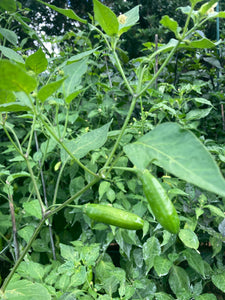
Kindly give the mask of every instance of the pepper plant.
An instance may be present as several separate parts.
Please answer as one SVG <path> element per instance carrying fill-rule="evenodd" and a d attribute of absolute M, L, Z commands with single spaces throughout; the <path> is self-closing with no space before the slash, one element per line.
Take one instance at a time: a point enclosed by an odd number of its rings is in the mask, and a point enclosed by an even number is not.
<path fill-rule="evenodd" d="M 12 224 L 12 234 L 9 238 L 7 228 L 1 224 L 1 239 L 5 246 L 0 252 L 4 255 L 9 248 L 14 264 L 2 283 L 1 292 L 2 299 L 85 299 L 175 299 L 216 299 L 216 295 L 208 294 L 208 285 L 212 284 L 221 291 L 225 292 L 224 280 L 225 270 L 222 263 L 224 216 L 221 198 L 225 197 L 225 182 L 217 163 L 204 144 L 190 129 L 196 129 L 190 121 L 195 118 L 185 115 L 181 108 L 188 108 L 184 98 L 185 89 L 176 91 L 180 93 L 173 103 L 171 97 L 163 99 L 165 85 L 159 83 L 168 65 L 176 53 L 196 49 L 213 49 L 219 44 L 207 39 L 199 28 L 218 17 L 225 18 L 225 12 L 214 12 L 215 0 L 202 4 L 197 0 L 190 0 L 190 6 L 177 8 L 187 17 L 183 28 L 172 18 L 165 16 L 159 22 L 175 36 L 167 43 L 152 51 L 152 44 L 146 44 L 149 54 L 130 62 L 131 67 L 126 69 L 126 55 L 120 47 L 121 36 L 139 21 L 139 5 L 117 17 L 112 10 L 97 0 L 93 0 L 94 15 L 90 17 L 90 23 L 79 17 L 70 9 L 62 9 L 38 0 L 41 3 L 73 20 L 87 25 L 89 32 L 99 40 L 94 48 L 89 39 L 86 50 L 57 63 L 57 58 L 47 56 L 42 47 L 25 58 L 6 45 L 6 41 L 14 45 L 15 33 L 9 29 L 0 30 L 5 44 L 0 49 L 3 57 L 0 61 L 1 116 L 0 125 L 4 134 L 1 170 L 2 198 L 6 200 L 2 205 L 1 221 L 9 225 L 9 214 L 5 214 L 9 205 Z M 199 233 L 206 232 L 212 246 L 216 262 L 210 267 L 210 260 L 201 257 Z M 143 193 L 142 180 L 146 197 L 150 197 L 154 190 L 153 181 L 149 182 L 150 191 L 146 179 L 138 178 L 149 171 L 159 178 L 155 187 L 158 191 L 151 208 Z M 61 221 L 62 215 L 68 226 L 75 226 L 76 230 L 73 240 L 67 246 L 66 231 L 57 234 L 57 223 Z M 120 267 L 115 266 L 106 250 L 114 243 L 120 247 Z M 176 218 L 175 230 L 169 233 L 170 224 L 166 224 L 167 212 L 169 219 Z M 163 199 L 166 190 L 170 198 L 166 200 L 174 210 L 170 216 Z M 165 204 L 163 222 L 160 215 L 163 211 L 157 210 L 157 196 L 161 206 Z M 209 100 L 195 96 L 197 103 L 209 105 Z M 207 226 L 211 221 L 219 228 L 219 232 Z M 134 223 L 126 226 L 126 220 L 134 217 Z M 41 264 L 41 253 L 46 253 L 45 263 Z M 209 211 L 209 220 L 203 218 L 204 211 Z M 113 205 L 111 217 L 108 205 Z M 94 223 L 91 218 L 102 223 Z M 154 68 L 159 61 L 159 68 Z M 186 215 L 182 211 L 185 207 Z"/>

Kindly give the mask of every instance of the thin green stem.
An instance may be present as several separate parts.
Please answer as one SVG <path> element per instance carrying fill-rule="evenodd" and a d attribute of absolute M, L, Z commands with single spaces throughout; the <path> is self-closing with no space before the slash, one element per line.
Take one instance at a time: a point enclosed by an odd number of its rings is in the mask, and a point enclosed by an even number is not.
<path fill-rule="evenodd" d="M 98 175 L 93 172 L 80 162 L 72 153 L 65 145 L 57 136 L 51 128 L 44 120 L 42 116 L 41 115 L 39 116 L 42 123 L 45 127 L 46 129 L 51 135 L 61 146 L 69 155 L 77 164 L 87 172 L 96 177 L 98 177 Z"/>
<path fill-rule="evenodd" d="M 117 65 L 119 71 L 128 89 L 132 96 L 134 95 L 134 92 L 127 79 L 122 67 L 119 59 L 115 49 L 113 49 L 113 54 L 115 58 Z"/>
<path fill-rule="evenodd" d="M 175 46 L 167 57 L 158 71 L 152 78 L 144 88 L 138 93 L 136 97 L 138 98 L 139 97 L 153 84 L 165 67 L 173 56 L 177 49 L 180 43 L 180 41 L 177 41 L 177 45 Z"/>
<path fill-rule="evenodd" d="M 29 157 L 30 149 L 31 149 L 31 145 L 33 137 L 35 127 L 36 119 L 36 115 L 34 115 L 33 122 L 31 129 L 30 135 L 27 148 L 26 155 L 27 159 Z"/>
<path fill-rule="evenodd" d="M 29 174 L 30 172 L 31 179 L 33 183 L 34 187 L 40 207 L 41 207 L 42 215 L 43 217 L 45 213 L 45 208 L 43 203 L 42 200 L 42 199 L 39 192 L 39 188 L 38 188 L 36 180 L 32 169 L 28 158 L 26 157 L 24 157 L 25 160 L 28 168 Z"/>
<path fill-rule="evenodd" d="M 44 217 L 44 220 L 43 218 L 34 232 L 31 238 L 26 246 L 18 259 L 15 263 L 15 264 L 7 277 L 3 283 L 2 287 L 1 288 L 2 292 L 4 293 L 5 290 L 15 272 L 29 250 L 33 242 L 36 238 L 42 227 L 46 219 Z"/>
<path fill-rule="evenodd" d="M 58 207 L 50 211 L 46 212 L 46 216 L 49 217 L 55 214 L 61 210 L 81 195 L 91 187 L 99 181 L 100 181 L 101 178 L 99 177 L 97 177 L 74 195 L 67 200 Z"/>
<path fill-rule="evenodd" d="M 103 168 L 103 169 L 109 166 L 116 150 L 126 129 L 127 126 L 133 111 L 134 110 L 137 99 L 137 97 L 133 97 L 128 113 L 123 125 L 120 132 L 119 136 L 118 136 L 116 141 L 110 154 Z"/>

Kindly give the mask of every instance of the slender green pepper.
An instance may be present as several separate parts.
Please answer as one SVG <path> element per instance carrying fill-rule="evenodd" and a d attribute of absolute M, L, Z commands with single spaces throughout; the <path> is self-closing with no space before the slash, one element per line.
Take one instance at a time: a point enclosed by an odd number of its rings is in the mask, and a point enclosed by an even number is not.
<path fill-rule="evenodd" d="M 180 223 L 179 218 L 175 208 L 161 184 L 146 168 L 142 174 L 140 178 L 142 182 L 143 186 L 143 190 L 146 197 L 153 213 L 157 221 L 167 230 L 172 233 L 179 233 Z"/>
<path fill-rule="evenodd" d="M 93 204 L 88 203 L 90 204 L 85 204 L 83 208 L 83 212 L 92 219 L 98 222 L 102 222 L 103 223 L 112 225 L 127 229 L 134 230 L 142 229 L 144 224 L 144 222 L 142 218 L 141 218 L 135 214 L 116 208 L 107 205 Z"/>

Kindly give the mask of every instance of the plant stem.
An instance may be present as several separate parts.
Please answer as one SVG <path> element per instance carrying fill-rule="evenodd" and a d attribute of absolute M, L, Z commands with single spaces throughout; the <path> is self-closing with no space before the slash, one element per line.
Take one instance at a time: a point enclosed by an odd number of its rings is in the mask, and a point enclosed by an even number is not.
<path fill-rule="evenodd" d="M 61 146 L 70 156 L 77 164 L 87 172 L 94 176 L 94 177 L 98 177 L 98 175 L 93 172 L 80 162 L 72 153 L 65 145 L 61 139 L 59 139 L 52 129 L 50 127 L 44 120 L 41 115 L 39 116 L 41 121 L 47 130 L 50 134 Z"/>
<path fill-rule="evenodd" d="M 131 116 L 133 111 L 134 110 L 137 99 L 137 97 L 134 97 L 134 95 L 128 112 L 128 113 L 126 118 L 122 127 L 119 135 L 109 156 L 103 168 L 101 169 L 107 168 L 109 165 L 119 144 L 122 137 L 125 131 Z"/>
<path fill-rule="evenodd" d="M 29 250 L 31 246 L 31 245 L 37 236 L 41 228 L 45 221 L 45 218 L 43 218 L 34 232 L 30 240 L 24 249 L 19 258 L 16 262 L 9 274 L 3 283 L 2 287 L 1 288 L 2 292 L 4 293 L 5 290 L 15 272 L 25 256 Z"/>
<path fill-rule="evenodd" d="M 96 183 L 99 181 L 100 181 L 101 178 L 98 176 L 83 188 L 74 195 L 67 200 L 59 206 L 56 208 L 50 211 L 46 212 L 46 216 L 49 217 L 55 214 L 61 210 L 82 194 L 86 191 Z"/>

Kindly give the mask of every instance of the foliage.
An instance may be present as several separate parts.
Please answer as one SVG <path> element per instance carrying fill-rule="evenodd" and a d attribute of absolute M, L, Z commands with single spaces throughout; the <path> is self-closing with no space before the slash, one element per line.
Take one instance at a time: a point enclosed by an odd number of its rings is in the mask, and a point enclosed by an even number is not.
<path fill-rule="evenodd" d="M 61 36 L 40 38 L 39 34 L 27 25 L 29 20 L 22 16 L 21 6 L 17 9 L 14 0 L 1 2 L 1 22 L 6 25 L 0 29 L 1 52 L 0 69 L 0 128 L 1 132 L 0 177 L 1 191 L 0 210 L 0 251 L 2 284 L 0 298 L 9 300 L 30 299 L 154 299 L 223 299 L 225 291 L 224 280 L 225 273 L 223 257 L 225 237 L 224 229 L 225 181 L 223 176 L 225 157 L 223 141 L 224 137 L 223 89 L 224 83 L 223 59 L 217 53 L 222 42 L 214 42 L 203 33 L 204 28 L 217 17 L 225 18 L 225 12 L 208 12 L 217 1 L 212 0 L 208 5 L 197 0 L 191 0 L 188 6 L 179 8 L 182 20 L 175 20 L 170 15 L 162 16 L 160 24 L 170 32 L 171 40 L 157 45 L 146 39 L 142 53 L 146 54 L 130 60 L 121 45 L 122 39 L 129 39 L 127 34 L 135 32 L 139 17 L 145 18 L 142 8 L 138 4 L 123 11 L 122 15 L 97 0 L 93 1 L 93 16 L 87 25 L 87 16 L 49 4 L 46 10 L 52 9 L 87 26 Z M 164 229 L 156 220 L 144 195 L 141 181 L 137 174 L 147 168 L 157 177 L 178 212 L 181 228 L 178 234 L 173 234 Z M 136 214 L 144 220 L 143 229 L 135 231 L 95 222 L 83 213 L 87 203 L 105 204 Z M 19 22 L 27 35 L 39 44 L 38 49 L 25 49 L 26 40 L 21 40 L 14 29 L 15 22 Z M 59 41 L 60 56 L 49 54 L 46 48 L 46 40 L 52 45 Z M 75 39 L 76 53 L 70 43 L 63 42 L 71 38 Z M 131 3 L 122 3 L 126 9 Z M 217 121 L 221 113 L 222 121 Z"/>

